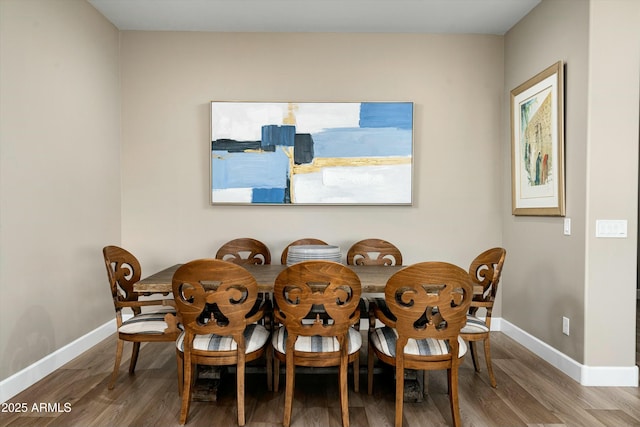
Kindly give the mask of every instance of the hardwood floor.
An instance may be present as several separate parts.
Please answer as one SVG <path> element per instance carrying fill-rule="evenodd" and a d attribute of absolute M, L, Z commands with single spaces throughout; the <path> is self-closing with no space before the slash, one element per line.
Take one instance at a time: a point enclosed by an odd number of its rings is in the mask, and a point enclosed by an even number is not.
<path fill-rule="evenodd" d="M 121 372 L 114 390 L 108 391 L 107 384 L 115 353 L 115 339 L 114 335 L 4 404 L 0 416 L 0 426 L 177 426 L 180 409 L 174 347 L 165 343 L 149 343 L 142 346 L 136 374 L 130 377 L 127 372 L 128 360 L 122 361 Z M 474 372 L 470 357 L 466 357 L 460 372 L 460 405 L 463 426 L 640 426 L 640 388 L 583 387 L 500 332 L 492 335 L 492 352 L 498 389 L 490 388 L 485 367 L 480 374 Z M 292 421 L 292 427 L 340 427 L 337 374 L 298 374 Z M 374 395 L 366 395 L 366 374 L 361 373 L 360 393 L 355 393 L 350 385 L 350 421 L 352 427 L 379 427 L 392 425 L 394 416 L 394 383 L 392 370 L 383 370 L 374 377 Z M 404 427 L 450 426 L 451 421 L 445 371 L 430 373 L 429 394 L 422 403 L 405 403 Z M 284 387 L 277 393 L 267 391 L 265 374 L 253 373 L 246 376 L 246 401 L 247 427 L 281 426 L 283 407 Z M 187 426 L 237 426 L 234 377 L 230 374 L 223 377 L 217 402 L 192 402 Z M 5 413 L 23 402 L 28 410 L 23 413 Z M 366 367 L 366 355 L 360 357 L 362 366 Z M 131 352 L 128 343 L 124 351 Z"/>

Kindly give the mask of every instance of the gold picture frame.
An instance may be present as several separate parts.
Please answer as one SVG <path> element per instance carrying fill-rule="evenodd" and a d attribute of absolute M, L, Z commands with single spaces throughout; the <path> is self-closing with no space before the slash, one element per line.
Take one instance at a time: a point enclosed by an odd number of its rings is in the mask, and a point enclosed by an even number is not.
<path fill-rule="evenodd" d="M 531 216 L 565 216 L 564 135 L 564 62 L 559 61 L 517 87 L 511 91 L 511 104 L 512 182 L 512 215 Z"/>

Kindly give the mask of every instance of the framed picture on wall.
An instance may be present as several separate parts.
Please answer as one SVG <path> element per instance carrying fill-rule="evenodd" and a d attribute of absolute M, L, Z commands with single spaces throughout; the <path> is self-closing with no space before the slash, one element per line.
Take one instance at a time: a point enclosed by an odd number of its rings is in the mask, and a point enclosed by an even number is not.
<path fill-rule="evenodd" d="M 511 91 L 512 186 L 512 211 L 514 215 L 565 216 L 564 137 L 564 112 L 563 63 L 559 61 L 525 82 Z"/>
<path fill-rule="evenodd" d="M 413 102 L 244 102 L 212 101 L 211 105 L 210 182 L 211 203 L 215 205 L 228 204 L 266 205 L 412 205 L 413 123 Z"/>

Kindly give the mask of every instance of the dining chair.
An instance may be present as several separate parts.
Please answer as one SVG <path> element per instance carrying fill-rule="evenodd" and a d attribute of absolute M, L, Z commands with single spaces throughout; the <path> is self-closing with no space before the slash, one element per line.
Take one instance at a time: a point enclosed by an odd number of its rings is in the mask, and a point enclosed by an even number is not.
<path fill-rule="evenodd" d="M 342 264 L 330 261 L 304 261 L 288 267 L 277 276 L 274 286 L 274 318 L 282 326 L 275 328 L 272 340 L 272 346 L 274 350 L 274 389 L 278 391 L 280 362 L 286 363 L 286 385 L 283 423 L 285 427 L 290 427 L 294 392 L 295 374 L 295 366 L 322 367 L 339 366 L 339 392 L 343 427 L 349 427 L 348 398 L 347 384 L 348 380 L 348 364 L 353 362 L 354 378 L 354 390 L 358 391 L 359 352 L 362 344 L 362 336 L 353 327 L 360 319 L 358 307 L 361 291 L 361 284 L 357 275 L 350 269 Z M 308 315 L 314 306 L 323 306 L 329 321 L 318 316 L 309 322 Z"/>
<path fill-rule="evenodd" d="M 216 253 L 215 258 L 232 262 L 236 264 L 245 265 L 265 265 L 271 263 L 271 254 L 269 248 L 262 242 L 252 238 L 238 238 L 227 242 L 220 247 Z"/>
<path fill-rule="evenodd" d="M 116 382 L 124 348 L 124 342 L 133 342 L 133 347 L 129 367 L 129 375 L 134 374 L 141 342 L 174 342 L 180 333 L 176 320 L 173 299 L 138 300 L 139 294 L 133 291 L 133 286 L 141 277 L 141 265 L 135 256 L 128 251 L 118 246 L 107 246 L 102 249 L 116 315 L 117 341 L 116 355 L 114 367 L 108 386 L 110 390 L 114 388 Z M 126 308 L 131 309 L 133 317 L 123 320 L 122 310 Z M 145 306 L 145 312 L 141 311 Z"/>
<path fill-rule="evenodd" d="M 243 426 L 245 422 L 244 390 L 245 386 L 245 364 L 266 355 L 267 379 L 267 389 L 272 390 L 272 367 L 269 332 L 264 326 L 257 323 L 264 314 L 264 305 L 256 308 L 257 294 L 257 283 L 251 274 L 241 266 L 226 261 L 214 259 L 201 259 L 186 263 L 177 269 L 172 280 L 172 287 L 178 315 L 181 319 L 184 330 L 176 340 L 176 349 L 181 398 L 180 425 L 186 424 L 189 410 L 196 365 L 224 366 L 229 365 L 236 365 L 236 390 L 238 425 Z"/>
<path fill-rule="evenodd" d="M 290 246 L 303 245 L 327 245 L 327 243 L 321 240 L 313 238 L 304 238 L 292 242 L 287 245 L 284 249 L 281 255 L 281 265 L 287 265 L 287 259 L 288 251 Z"/>
<path fill-rule="evenodd" d="M 393 243 L 380 239 L 371 238 L 358 241 L 349 248 L 346 259 L 347 265 L 380 266 L 402 265 L 402 255 L 399 249 Z M 366 316 L 368 309 L 370 300 L 375 299 L 381 309 L 385 309 L 384 299 L 376 296 L 370 296 L 361 298 L 361 314 Z"/>
<path fill-rule="evenodd" d="M 240 265 L 266 265 L 271 264 L 271 254 L 269 249 L 266 244 L 258 240 L 251 238 L 238 238 L 227 242 L 220 247 L 216 253 L 215 258 L 231 262 Z M 270 301 L 270 293 L 259 292 L 257 304 L 261 304 L 265 301 Z M 263 324 L 272 323 L 270 309 L 265 315 L 261 322 Z"/>
<path fill-rule="evenodd" d="M 369 334 L 368 373 L 368 393 L 373 394 L 373 372 L 374 354 L 381 361 L 395 367 L 396 386 L 395 407 L 395 427 L 401 427 L 403 419 L 404 383 L 405 369 L 426 370 L 447 369 L 451 412 L 454 426 L 458 427 L 460 423 L 458 392 L 458 369 L 466 350 L 466 343 L 459 337 L 460 330 L 465 323 L 466 315 L 472 299 L 472 282 L 466 271 L 452 264 L 441 262 L 424 262 L 411 265 L 395 273 L 387 282 L 385 289 L 385 301 L 394 318 L 390 319 L 372 302 L 371 307 L 376 317 L 386 326 L 370 329 Z"/>
<path fill-rule="evenodd" d="M 366 239 L 354 243 L 349 249 L 347 253 L 347 265 L 402 265 L 402 255 L 399 249 L 393 244 L 385 240 L 377 239 Z"/>
<path fill-rule="evenodd" d="M 475 342 L 484 341 L 484 354 L 491 385 L 495 388 L 497 384 L 492 367 L 490 351 L 490 331 L 492 311 L 498 289 L 499 282 L 506 255 L 506 249 L 496 247 L 483 252 L 474 259 L 469 268 L 469 274 L 474 283 L 482 286 L 483 293 L 474 295 L 465 324 L 461 331 L 461 337 L 469 343 L 470 351 L 476 372 L 480 372 Z M 483 307 L 486 311 L 484 319 L 478 316 L 479 312 Z"/>

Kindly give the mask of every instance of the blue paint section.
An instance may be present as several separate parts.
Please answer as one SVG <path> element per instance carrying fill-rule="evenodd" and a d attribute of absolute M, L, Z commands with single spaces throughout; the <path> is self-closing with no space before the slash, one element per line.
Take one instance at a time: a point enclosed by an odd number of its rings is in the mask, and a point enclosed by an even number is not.
<path fill-rule="evenodd" d="M 389 103 L 383 102 L 381 103 L 362 103 L 360 109 L 360 117 L 359 126 L 362 128 L 383 128 L 412 129 L 413 123 L 413 103 L 408 102 L 400 103 Z"/>
<path fill-rule="evenodd" d="M 252 203 L 264 203 L 283 204 L 285 197 L 285 188 L 254 188 L 252 194 Z"/>
<path fill-rule="evenodd" d="M 315 153 L 315 157 L 369 157 L 392 156 L 412 156 L 412 130 L 402 130 L 390 128 L 376 129 L 345 128 L 328 130 L 313 135 Z"/>
<path fill-rule="evenodd" d="M 295 126 L 289 125 L 277 126 L 279 125 L 266 125 L 261 128 L 262 139 L 261 146 L 294 146 L 295 140 L 295 134 L 296 130 Z"/>
<path fill-rule="evenodd" d="M 236 153 L 229 153 L 225 151 L 212 151 L 212 189 L 245 188 L 285 188 L 287 184 L 287 179 L 289 164 L 289 159 L 282 150 L 277 149 L 273 152 L 264 152 L 252 153 L 248 152 Z"/>

